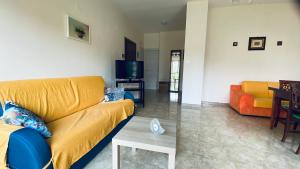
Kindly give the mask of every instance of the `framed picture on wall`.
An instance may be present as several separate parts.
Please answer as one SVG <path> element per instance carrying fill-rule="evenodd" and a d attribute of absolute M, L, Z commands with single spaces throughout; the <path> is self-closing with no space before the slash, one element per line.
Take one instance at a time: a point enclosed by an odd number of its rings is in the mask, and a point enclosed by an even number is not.
<path fill-rule="evenodd" d="M 89 25 L 82 22 L 68 15 L 66 17 L 66 35 L 67 37 L 75 40 L 79 40 L 85 42 L 90 43 L 90 27 Z"/>
<path fill-rule="evenodd" d="M 248 50 L 265 50 L 266 41 L 266 37 L 250 37 L 249 40 Z"/>

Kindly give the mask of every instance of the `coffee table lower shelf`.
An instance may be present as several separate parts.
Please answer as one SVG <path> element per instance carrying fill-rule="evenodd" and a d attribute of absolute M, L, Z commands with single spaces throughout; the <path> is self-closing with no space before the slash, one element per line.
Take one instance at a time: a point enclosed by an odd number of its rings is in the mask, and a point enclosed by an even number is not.
<path fill-rule="evenodd" d="M 145 147 L 133 145 L 130 146 L 130 142 L 129 144 L 124 144 L 114 141 L 113 140 L 112 147 L 112 161 L 113 169 L 120 169 L 120 146 L 129 147 L 135 149 L 140 149 L 152 151 L 163 153 L 169 154 L 168 155 L 168 169 L 175 169 L 175 164 L 176 150 L 167 150 L 167 148 L 164 152 L 163 149 L 159 148 L 160 149 L 153 149 L 153 146 L 151 149 L 151 146 L 147 147 L 148 148 Z"/>

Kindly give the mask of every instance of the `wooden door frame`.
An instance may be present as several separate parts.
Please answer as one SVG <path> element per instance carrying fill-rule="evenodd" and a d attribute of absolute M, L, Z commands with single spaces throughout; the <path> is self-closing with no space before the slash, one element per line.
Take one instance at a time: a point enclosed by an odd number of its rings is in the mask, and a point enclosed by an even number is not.
<path fill-rule="evenodd" d="M 138 60 L 137 59 L 137 44 L 133 41 L 126 37 L 124 37 L 124 52 L 125 60 L 134 61 Z M 127 56 L 126 54 L 127 50 L 127 46 L 128 42 L 136 45 L 135 46 L 136 51 L 135 52 L 135 56 Z"/>

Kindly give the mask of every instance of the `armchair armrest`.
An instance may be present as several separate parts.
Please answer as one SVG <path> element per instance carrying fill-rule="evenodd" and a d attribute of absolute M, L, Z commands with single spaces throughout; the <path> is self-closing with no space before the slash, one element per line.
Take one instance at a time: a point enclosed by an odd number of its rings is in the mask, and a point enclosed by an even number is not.
<path fill-rule="evenodd" d="M 10 136 L 7 153 L 7 163 L 11 169 L 23 169 L 27 168 L 34 169 L 42 169 L 48 164 L 51 159 L 51 151 L 49 146 L 45 139 L 36 131 L 32 129 L 28 128 L 23 128 L 12 133 Z M 53 167 L 51 163 L 47 168 L 48 169 L 53 169 Z"/>
<path fill-rule="evenodd" d="M 241 85 L 231 85 L 230 88 L 231 91 L 241 91 Z"/>
<path fill-rule="evenodd" d="M 231 85 L 230 88 L 230 106 L 238 111 L 239 111 L 239 103 L 240 97 L 242 94 L 241 85 Z"/>
<path fill-rule="evenodd" d="M 240 106 L 240 113 L 245 114 L 251 114 L 252 111 L 253 113 L 254 97 L 254 96 L 249 94 L 243 93 L 240 98 L 239 104 Z"/>
<path fill-rule="evenodd" d="M 241 85 L 231 85 L 230 88 L 230 106 L 236 110 L 243 114 L 247 114 L 251 113 L 253 109 L 254 98 L 255 97 L 251 95 L 243 92 L 242 89 Z"/>

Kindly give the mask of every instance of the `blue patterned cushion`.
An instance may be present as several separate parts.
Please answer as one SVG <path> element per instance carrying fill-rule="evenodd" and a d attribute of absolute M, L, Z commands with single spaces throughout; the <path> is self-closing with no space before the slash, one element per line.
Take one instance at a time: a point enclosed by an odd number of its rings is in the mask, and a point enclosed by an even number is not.
<path fill-rule="evenodd" d="M 2 103 L 0 101 L 0 116 L 4 115 L 3 114 L 3 112 Z"/>
<path fill-rule="evenodd" d="M 119 100 L 124 99 L 124 95 L 125 93 L 124 88 L 118 87 L 120 88 L 108 88 L 106 91 L 106 99 L 104 100 L 109 101 L 115 101 Z"/>
<path fill-rule="evenodd" d="M 7 101 L 5 104 L 5 110 L 3 114 L 4 118 L 7 114 L 13 113 L 16 115 L 15 119 L 6 118 L 5 122 L 9 124 L 17 125 L 21 125 L 25 127 L 31 128 L 37 131 L 42 135 L 45 137 L 51 137 L 52 134 L 51 134 L 43 120 L 42 120 L 36 115 L 30 111 L 10 101 Z"/>
<path fill-rule="evenodd" d="M 135 99 L 132 93 L 127 91 L 126 91 L 124 95 L 124 99 L 129 99 L 133 101 L 134 103 Z"/>

